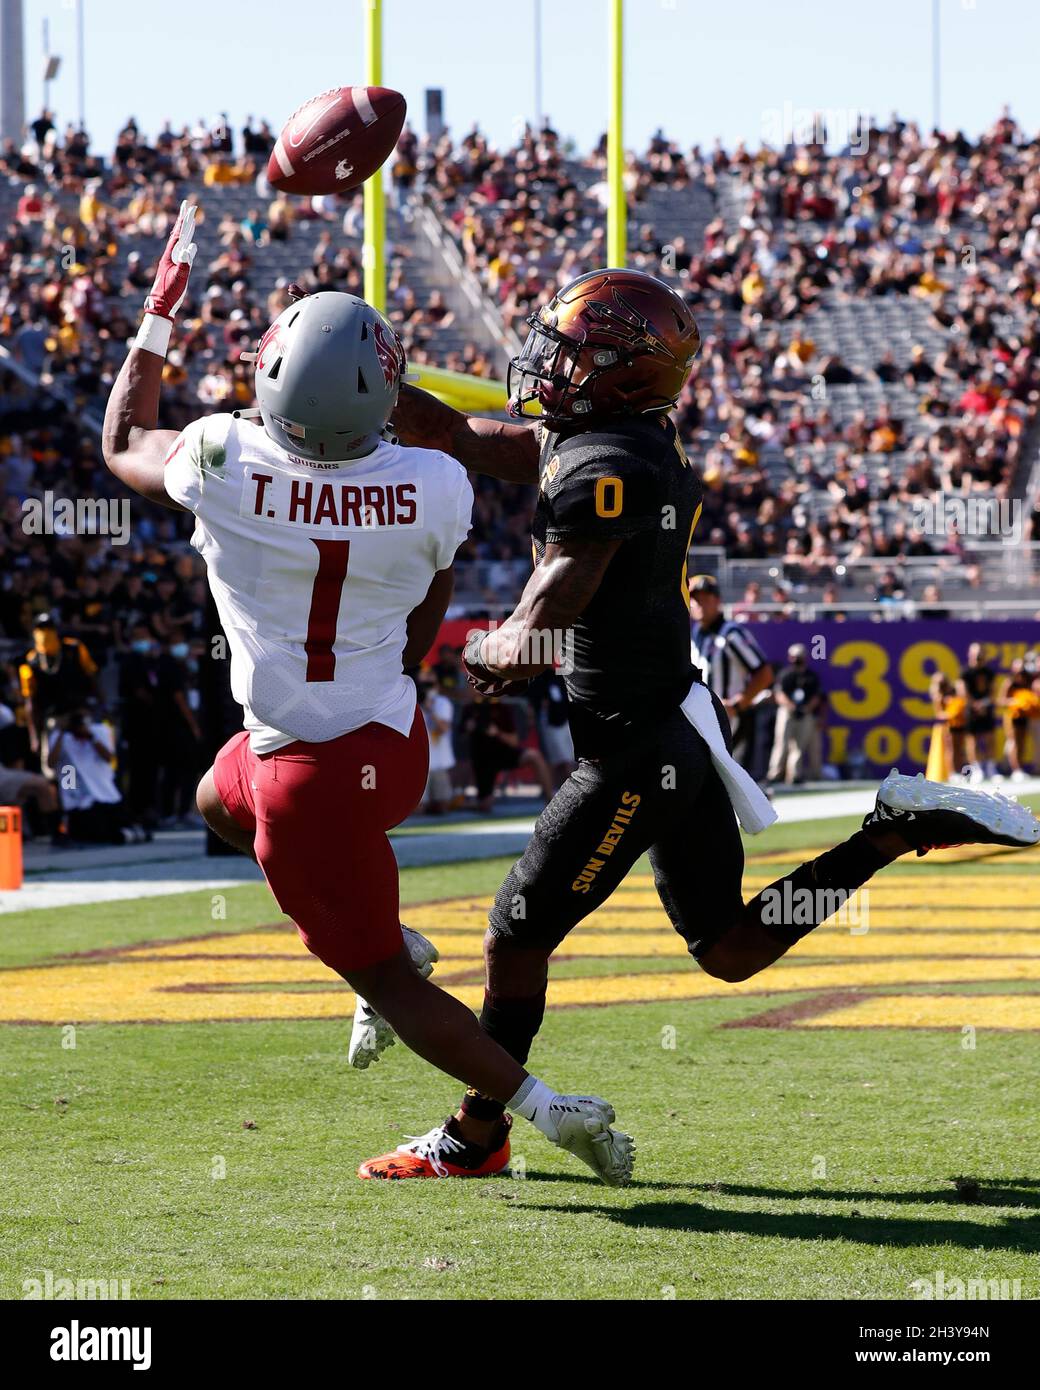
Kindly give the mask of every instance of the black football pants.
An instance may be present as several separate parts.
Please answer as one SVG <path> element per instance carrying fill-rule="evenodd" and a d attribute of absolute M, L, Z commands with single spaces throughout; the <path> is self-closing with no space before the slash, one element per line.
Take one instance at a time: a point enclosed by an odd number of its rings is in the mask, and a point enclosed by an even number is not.
<path fill-rule="evenodd" d="M 674 926 L 696 958 L 738 921 L 742 912 L 743 847 L 735 814 L 705 742 L 678 708 L 649 731 L 640 733 L 623 749 L 599 761 L 583 760 L 541 813 L 528 846 L 500 888 L 489 917 L 491 931 L 522 946 L 555 949 L 575 925 L 605 901 L 643 853 L 648 852 L 660 900 Z M 729 723 L 717 699 L 716 711 L 728 741 Z"/>

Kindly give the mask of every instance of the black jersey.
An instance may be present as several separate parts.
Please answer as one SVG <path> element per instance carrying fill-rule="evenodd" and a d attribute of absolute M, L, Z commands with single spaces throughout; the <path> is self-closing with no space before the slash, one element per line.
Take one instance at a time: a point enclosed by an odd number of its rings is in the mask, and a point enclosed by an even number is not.
<path fill-rule="evenodd" d="M 541 561 L 546 545 L 576 539 L 622 539 L 590 604 L 575 623 L 563 670 L 571 703 L 571 724 L 578 756 L 598 757 L 616 748 L 630 730 L 649 724 L 682 701 L 696 675 L 691 662 L 689 604 L 686 588 L 686 558 L 702 499 L 701 479 L 687 458 L 671 421 L 660 416 L 623 422 L 604 430 L 544 435 L 539 466 L 539 496 L 532 528 L 536 564 Z"/>

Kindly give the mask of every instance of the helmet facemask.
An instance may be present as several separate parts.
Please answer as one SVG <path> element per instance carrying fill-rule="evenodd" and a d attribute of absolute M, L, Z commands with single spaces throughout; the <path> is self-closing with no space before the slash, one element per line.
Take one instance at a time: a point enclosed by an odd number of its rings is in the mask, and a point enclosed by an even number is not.
<path fill-rule="evenodd" d="M 575 314 L 565 299 L 566 289 L 547 306 L 527 319 L 530 331 L 520 353 L 510 361 L 507 382 L 510 415 L 527 416 L 527 404 L 538 402 L 543 420 L 553 425 L 591 425 L 593 416 L 601 418 L 658 413 L 673 408 L 674 396 L 663 394 L 649 400 L 644 377 L 639 371 L 629 385 L 627 370 L 648 359 L 679 367 L 681 362 L 644 317 L 618 294 L 588 302 L 583 317 L 595 326 L 591 333 L 584 322 L 574 323 Z M 560 305 L 567 329 L 560 328 Z"/>
<path fill-rule="evenodd" d="M 527 321 L 530 331 L 519 354 L 510 360 L 507 377 L 508 411 L 513 416 L 527 416 L 526 404 L 537 402 L 541 408 L 541 419 L 561 422 L 581 418 L 591 413 L 592 405 L 585 388 L 604 369 L 616 365 L 620 357 L 616 350 L 606 347 L 592 349 L 594 366 L 590 373 L 580 360 L 584 342 L 565 334 L 555 327 L 551 310 L 530 315 Z"/>

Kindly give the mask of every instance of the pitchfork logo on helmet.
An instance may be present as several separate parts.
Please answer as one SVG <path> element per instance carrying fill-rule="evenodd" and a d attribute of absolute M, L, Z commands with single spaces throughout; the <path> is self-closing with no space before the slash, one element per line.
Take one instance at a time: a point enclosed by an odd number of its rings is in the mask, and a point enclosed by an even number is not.
<path fill-rule="evenodd" d="M 554 425 L 572 424 L 587 426 L 601 419 L 665 412 L 673 407 L 689 375 L 700 341 L 698 328 L 687 303 L 669 286 L 642 271 L 607 269 L 585 274 L 562 289 L 546 307 L 526 320 L 531 330 L 520 354 L 509 362 L 509 412 L 515 416 L 527 414 L 527 404 L 538 403 L 543 419 Z"/>

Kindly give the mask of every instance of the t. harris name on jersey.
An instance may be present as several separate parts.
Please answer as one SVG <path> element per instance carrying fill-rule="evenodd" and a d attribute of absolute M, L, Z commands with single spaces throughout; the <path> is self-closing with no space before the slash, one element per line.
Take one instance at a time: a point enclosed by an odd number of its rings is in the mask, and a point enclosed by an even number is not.
<path fill-rule="evenodd" d="M 371 481 L 302 477 L 257 465 L 244 468 L 239 514 L 265 524 L 331 532 L 377 531 L 395 529 L 419 529 L 423 526 L 422 485 L 420 480 L 376 482 Z"/>

